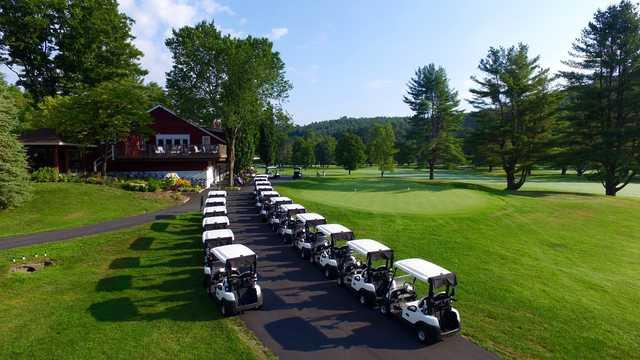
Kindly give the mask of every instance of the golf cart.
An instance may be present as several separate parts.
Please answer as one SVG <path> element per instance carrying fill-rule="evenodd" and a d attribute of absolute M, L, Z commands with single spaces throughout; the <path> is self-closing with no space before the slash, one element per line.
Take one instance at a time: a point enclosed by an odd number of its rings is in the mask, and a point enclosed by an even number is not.
<path fill-rule="evenodd" d="M 386 246 L 374 240 L 366 239 L 351 240 L 347 244 L 351 251 L 352 257 L 345 257 L 338 259 L 338 268 L 337 281 L 339 286 L 345 285 L 358 295 L 360 303 L 364 305 L 375 305 L 381 302 L 389 287 L 391 280 L 391 275 L 393 260 L 393 250 Z M 356 260 L 352 262 L 352 258 Z"/>
<path fill-rule="evenodd" d="M 338 261 L 348 261 L 341 258 L 351 257 L 349 248 L 346 244 L 347 241 L 354 240 L 355 236 L 351 230 L 339 224 L 325 224 L 317 226 L 318 234 L 318 241 L 324 240 L 324 244 L 318 246 L 310 258 L 310 261 L 318 264 L 323 270 L 325 277 L 330 279 L 335 277 L 338 272 Z"/>
<path fill-rule="evenodd" d="M 306 209 L 302 205 L 298 204 L 283 204 L 285 205 L 280 205 L 276 214 L 276 218 L 279 220 L 278 225 L 277 231 L 283 240 L 283 241 L 288 243 L 292 241 L 295 228 L 295 216 L 298 214 L 305 213 Z"/>
<path fill-rule="evenodd" d="M 234 240 L 234 235 L 231 229 L 218 229 L 216 230 L 209 230 L 202 233 L 202 239 L 203 247 L 205 250 L 205 254 L 208 253 L 208 250 L 215 247 L 232 244 Z"/>
<path fill-rule="evenodd" d="M 293 246 L 299 250 L 300 254 L 303 259 L 309 258 L 315 251 L 317 247 L 324 244 L 324 239 L 317 235 L 319 232 L 316 227 L 327 223 L 325 218 L 321 215 L 316 213 L 304 213 L 296 215 L 296 219 L 294 235 Z"/>
<path fill-rule="evenodd" d="M 261 187 L 271 187 L 271 183 L 269 181 L 265 181 L 261 180 L 259 181 L 254 183 L 254 194 L 257 194 L 259 190 L 257 190 Z"/>
<path fill-rule="evenodd" d="M 266 191 L 259 193 L 259 197 L 257 202 L 256 205 L 259 209 L 259 213 L 264 216 L 266 216 L 266 210 L 267 204 L 271 198 L 280 196 L 279 195 L 279 193 L 275 191 Z"/>
<path fill-rule="evenodd" d="M 227 210 L 225 206 L 208 206 L 203 209 L 203 218 L 219 216 L 226 216 L 227 214 Z"/>
<path fill-rule="evenodd" d="M 267 173 L 269 178 L 278 178 L 280 177 L 279 170 L 277 166 L 271 166 L 267 167 Z"/>
<path fill-rule="evenodd" d="M 255 192 L 256 194 L 256 201 L 258 204 L 261 200 L 261 193 L 264 192 L 269 191 L 273 191 L 273 190 L 272 186 L 268 185 L 262 185 L 257 187 Z"/>
<path fill-rule="evenodd" d="M 222 197 L 210 197 L 205 200 L 205 202 L 204 206 L 207 207 L 222 206 L 226 206 L 226 198 Z"/>
<path fill-rule="evenodd" d="M 258 309 L 262 307 L 263 301 L 261 289 L 257 282 L 257 258 L 255 253 L 246 246 L 239 244 L 234 244 L 212 248 L 210 252 L 208 265 L 209 279 L 207 283 L 207 292 L 218 302 L 220 311 L 223 316 L 230 316 L 248 309 Z"/>
<path fill-rule="evenodd" d="M 293 179 L 298 179 L 302 178 L 302 168 L 300 167 L 294 167 L 293 175 Z"/>
<path fill-rule="evenodd" d="M 261 180 L 268 180 L 268 175 L 266 174 L 257 174 L 259 175 L 255 175 L 253 179 L 254 183 Z"/>
<path fill-rule="evenodd" d="M 226 229 L 229 225 L 229 220 L 227 216 L 214 216 L 212 217 L 207 217 L 203 219 L 202 223 L 203 231 L 215 230 L 222 229 Z"/>
<path fill-rule="evenodd" d="M 267 221 L 272 227 L 275 232 L 279 223 L 279 218 L 276 217 L 276 212 L 280 205 L 287 204 L 291 204 L 294 202 L 290 198 L 286 197 L 282 197 L 278 196 L 279 197 L 273 197 L 269 199 L 269 200 L 265 202 L 264 213 L 261 212 L 262 218 L 263 221 Z"/>
<path fill-rule="evenodd" d="M 454 299 L 457 282 L 455 274 L 439 266 L 419 258 L 399 260 L 394 263 L 393 279 L 384 297 L 380 310 L 383 315 L 396 315 L 414 326 L 419 341 L 423 343 L 431 343 L 439 341 L 442 336 L 449 335 L 460 331 L 460 316 L 458 311 L 451 306 Z M 418 279 L 427 285 L 427 294 L 419 299 L 416 293 L 415 284 Z M 399 270 L 407 275 L 397 276 Z"/>
<path fill-rule="evenodd" d="M 226 198 L 227 194 L 227 192 L 223 190 L 213 190 L 208 192 L 208 198 L 217 198 L 219 197 Z"/>

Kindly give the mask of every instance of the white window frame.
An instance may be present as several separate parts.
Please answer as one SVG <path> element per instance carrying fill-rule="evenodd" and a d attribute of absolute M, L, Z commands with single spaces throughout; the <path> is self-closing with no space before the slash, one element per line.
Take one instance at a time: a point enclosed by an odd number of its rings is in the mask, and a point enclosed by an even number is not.
<path fill-rule="evenodd" d="M 191 145 L 190 138 L 190 134 L 156 134 L 155 138 L 156 140 L 156 146 L 158 146 L 158 144 L 159 140 L 163 140 L 163 141 L 166 147 L 167 142 L 168 140 L 173 147 L 174 144 L 176 139 L 179 140 L 181 146 L 185 138 L 187 141 L 187 146 Z"/>

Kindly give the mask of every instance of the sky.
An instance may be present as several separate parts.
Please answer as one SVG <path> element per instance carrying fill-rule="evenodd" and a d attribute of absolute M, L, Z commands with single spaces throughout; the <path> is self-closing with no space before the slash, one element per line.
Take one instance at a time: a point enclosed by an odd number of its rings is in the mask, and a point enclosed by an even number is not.
<path fill-rule="evenodd" d="M 468 109 L 469 88 L 473 86 L 469 76 L 478 74 L 477 65 L 491 46 L 510 46 L 522 42 L 529 45 L 531 55 L 540 55 L 542 65 L 554 71 L 562 69 L 572 43 L 588 23 L 598 8 L 604 8 L 614 1 L 600 0 L 506 0 L 466 1 L 404 0 L 384 1 L 290 0 L 286 1 L 180 0 L 120 0 L 120 9 L 136 21 L 133 27 L 136 46 L 145 53 L 142 64 L 150 72 L 146 79 L 164 85 L 166 72 L 171 68 L 172 59 L 163 42 L 173 29 L 212 19 L 222 32 L 239 37 L 249 35 L 270 37 L 286 65 L 287 77 L 294 87 L 285 106 L 296 124 L 346 117 L 409 115 L 410 111 L 402 100 L 407 84 L 417 67 L 433 63 L 446 69 L 452 87 L 459 92 L 462 108 Z"/>

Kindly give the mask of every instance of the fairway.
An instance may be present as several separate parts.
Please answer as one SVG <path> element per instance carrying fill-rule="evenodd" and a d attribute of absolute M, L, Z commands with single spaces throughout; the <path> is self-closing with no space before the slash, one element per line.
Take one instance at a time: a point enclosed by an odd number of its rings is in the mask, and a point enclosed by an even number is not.
<path fill-rule="evenodd" d="M 162 209 L 178 203 L 179 197 L 174 197 L 165 193 L 143 193 L 127 191 L 107 186 L 77 183 L 34 183 L 34 197 L 16 209 L 0 210 L 0 237 L 69 228 L 81 226 Z"/>
<path fill-rule="evenodd" d="M 173 359 L 182 358 L 249 359 L 268 356 L 253 345 L 255 341 L 237 318 L 221 319 L 213 302 L 202 288 L 202 252 L 200 243 L 201 215 L 196 213 L 171 220 L 164 220 L 139 228 L 39 246 L 0 251 L 0 359 L 28 358 L 41 359 Z M 45 252 L 55 261 L 55 265 L 33 273 L 9 273 L 9 266 L 13 257 L 41 255 Z"/>
<path fill-rule="evenodd" d="M 567 193 L 533 191 L 510 194 L 485 186 L 438 182 L 434 185 L 396 178 L 380 180 L 354 175 L 349 179 L 309 177 L 305 180 L 278 184 L 277 191 L 306 206 L 308 210 L 321 213 L 331 222 L 341 223 L 353 229 L 358 238 L 371 238 L 384 242 L 395 250 L 396 258 L 423 257 L 458 273 L 460 283 L 457 294 L 464 335 L 507 358 L 631 358 L 640 353 L 639 329 L 640 316 L 635 308 L 640 299 L 640 243 L 639 200 Z M 402 188 L 412 188 L 403 194 Z M 346 191 L 357 187 L 359 191 Z"/>

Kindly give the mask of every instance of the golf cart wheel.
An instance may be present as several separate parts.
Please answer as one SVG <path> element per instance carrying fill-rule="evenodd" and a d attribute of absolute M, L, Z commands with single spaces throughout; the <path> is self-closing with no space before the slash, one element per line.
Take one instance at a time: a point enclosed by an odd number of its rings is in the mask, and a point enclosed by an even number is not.
<path fill-rule="evenodd" d="M 360 291 L 358 295 L 358 297 L 360 304 L 365 306 L 369 306 L 369 300 L 367 295 L 364 291 Z"/>
<path fill-rule="evenodd" d="M 309 257 L 309 261 L 311 264 L 315 263 L 314 255 L 312 254 L 310 254 Z"/>
<path fill-rule="evenodd" d="M 324 274 L 325 278 L 330 279 L 331 277 L 331 272 L 329 267 L 327 266 L 325 266 L 324 270 Z"/>
<path fill-rule="evenodd" d="M 429 338 L 428 333 L 429 335 L 428 327 L 425 325 L 418 325 L 416 328 L 416 335 L 420 343 L 426 344 L 429 342 Z"/>
<path fill-rule="evenodd" d="M 380 314 L 384 316 L 389 316 L 390 314 L 390 305 L 386 303 L 384 303 L 380 306 L 379 310 Z"/>
<path fill-rule="evenodd" d="M 337 279 L 337 283 L 338 287 L 343 287 L 344 285 L 344 277 L 340 275 L 338 275 Z"/>
<path fill-rule="evenodd" d="M 225 317 L 231 316 L 235 314 L 235 310 L 233 308 L 233 304 L 223 299 L 220 305 L 220 311 L 222 316 Z"/>
<path fill-rule="evenodd" d="M 300 253 L 300 258 L 302 259 L 306 259 L 305 252 L 301 250 Z"/>

